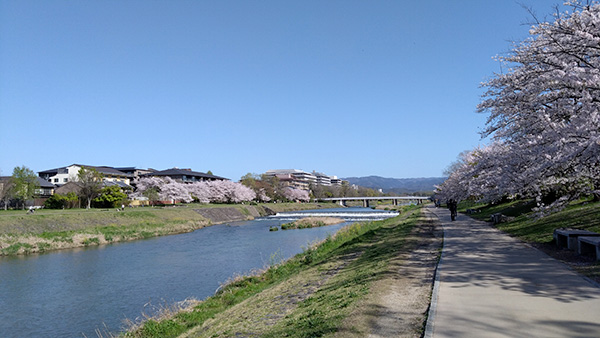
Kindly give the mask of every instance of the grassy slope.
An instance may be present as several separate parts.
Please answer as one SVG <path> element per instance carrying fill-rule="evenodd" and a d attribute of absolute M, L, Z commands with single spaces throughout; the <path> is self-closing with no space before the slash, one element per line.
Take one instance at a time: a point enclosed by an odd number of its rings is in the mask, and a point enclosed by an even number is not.
<path fill-rule="evenodd" d="M 28 214 L 22 210 L 0 211 L 0 255 L 25 254 L 57 249 L 117 242 L 192 231 L 211 224 L 210 220 L 203 217 L 193 209 L 206 208 L 232 207 L 236 208 L 250 219 L 250 213 L 245 205 L 214 205 L 190 204 L 175 207 L 153 208 L 127 208 L 123 211 L 118 212 L 114 209 L 79 209 L 55 210 L 41 209 L 32 214 Z M 317 208 L 318 207 L 334 207 L 334 204 L 293 203 L 260 204 L 255 208 L 261 212 L 265 212 L 264 208 L 268 208 L 275 212 Z"/>
<path fill-rule="evenodd" d="M 526 242 L 531 243 L 548 254 L 567 263 L 575 270 L 595 280 L 600 282 L 600 263 L 590 261 L 584 257 L 578 257 L 573 253 L 557 249 L 553 242 L 553 230 L 559 228 L 572 228 L 592 231 L 600 233 L 600 202 L 593 203 L 589 200 L 581 200 L 570 203 L 565 209 L 542 218 L 536 218 L 531 210 L 536 205 L 530 201 L 516 201 L 492 206 L 461 204 L 461 211 L 470 208 L 481 210 L 481 212 L 473 214 L 472 217 L 483 220 L 489 220 L 490 215 L 498 212 L 515 218 L 511 222 L 496 224 L 497 228 Z"/>
<path fill-rule="evenodd" d="M 159 321 L 150 320 L 135 332 L 126 333 L 127 337 L 175 337 L 191 329 L 185 336 L 190 337 L 260 336 L 269 337 L 316 337 L 335 332 L 343 320 L 354 308 L 359 300 L 368 293 L 370 283 L 382 277 L 391 258 L 397 253 L 398 247 L 404 245 L 404 240 L 418 221 L 418 209 L 409 206 L 410 211 L 404 215 L 384 221 L 355 224 L 342 230 L 333 238 L 329 238 L 316 247 L 308 249 L 283 264 L 271 267 L 259 275 L 241 278 L 229 284 L 212 297 L 202 302 L 191 311 L 179 313 L 172 318 Z"/>
<path fill-rule="evenodd" d="M 564 210 L 541 218 L 536 218 L 530 210 L 536 205 L 529 201 L 515 201 L 508 203 L 490 206 L 469 207 L 481 210 L 481 212 L 471 215 L 475 218 L 483 220 L 490 220 L 490 214 L 499 213 L 516 218 L 510 222 L 498 224 L 497 227 L 502 230 L 525 241 L 539 243 L 547 243 L 553 241 L 553 233 L 554 229 L 564 227 L 589 230 L 596 232 L 600 232 L 600 203 L 592 203 L 587 200 L 582 200 L 571 203 Z M 466 209 L 466 204 L 462 209 Z"/>

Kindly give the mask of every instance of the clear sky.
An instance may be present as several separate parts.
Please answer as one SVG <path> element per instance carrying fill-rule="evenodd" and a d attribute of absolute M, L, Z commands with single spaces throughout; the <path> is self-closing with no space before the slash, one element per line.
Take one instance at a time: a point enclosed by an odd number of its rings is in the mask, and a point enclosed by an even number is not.
<path fill-rule="evenodd" d="M 271 169 L 301 169 L 345 177 L 374 175 L 399 178 L 440 176 L 459 153 L 486 142 L 479 134 L 487 116 L 474 112 L 483 92 L 480 83 L 501 69 L 492 57 L 510 51 L 511 41 L 527 38 L 531 17 L 522 5 L 530 6 L 540 18 L 551 17 L 556 0 L 306 1 L 18 1 L 0 0 L 0 175 L 11 175 L 14 166 L 26 165 L 35 172 L 75 164 L 122 166 L 162 169 L 177 167 L 206 172 L 236 180 L 248 172 L 261 173 Z"/>

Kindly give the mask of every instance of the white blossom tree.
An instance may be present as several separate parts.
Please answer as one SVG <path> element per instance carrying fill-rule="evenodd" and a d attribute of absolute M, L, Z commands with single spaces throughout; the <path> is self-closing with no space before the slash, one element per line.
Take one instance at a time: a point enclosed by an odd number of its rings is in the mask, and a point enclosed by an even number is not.
<path fill-rule="evenodd" d="M 259 189 L 257 193 L 256 194 L 256 199 L 259 201 L 264 202 L 268 202 L 272 200 L 267 194 L 266 190 L 264 189 Z"/>
<path fill-rule="evenodd" d="M 155 177 L 144 177 L 136 181 L 136 192 L 131 195 L 134 197 L 146 196 L 151 202 L 162 201 L 183 202 L 188 203 L 193 200 L 186 184 L 180 183 L 168 177 L 163 178 Z"/>
<path fill-rule="evenodd" d="M 282 192 L 284 197 L 289 200 L 292 201 L 301 201 L 306 202 L 310 201 L 310 199 L 308 191 L 294 188 L 290 187 L 285 187 Z"/>
<path fill-rule="evenodd" d="M 196 182 L 191 184 L 180 183 L 168 177 L 163 178 L 151 177 L 139 179 L 136 183 L 137 189 L 133 196 L 144 196 L 148 197 L 149 192 L 156 192 L 158 200 L 167 201 L 175 201 L 188 203 L 195 200 L 201 203 L 238 203 L 252 201 L 257 197 L 256 192 L 240 183 L 224 180 Z"/>
<path fill-rule="evenodd" d="M 540 195 L 554 193 L 569 199 L 576 198 L 581 194 L 598 193 L 600 188 L 600 7 L 596 2 L 585 5 L 572 0 L 572 12 L 559 13 L 554 16 L 554 22 L 538 22 L 530 31 L 531 37 L 516 46 L 510 55 L 497 58 L 510 67 L 505 74 L 499 74 L 484 84 L 488 89 L 478 110 L 489 114 L 484 136 L 492 136 L 494 140 L 504 143 L 509 149 L 513 167 L 505 166 L 508 175 L 521 176 L 521 192 Z"/>
<path fill-rule="evenodd" d="M 159 195 L 161 200 L 165 201 L 182 202 L 188 203 L 194 200 L 193 199 L 188 188 L 188 184 L 178 182 L 169 177 L 165 177 L 163 180 L 164 183 L 161 187 Z"/>
<path fill-rule="evenodd" d="M 240 183 L 229 181 L 208 181 L 203 183 L 207 184 L 210 191 L 210 201 L 214 203 L 238 203 L 252 200 L 256 198 L 256 194 L 252 189 L 247 187 Z"/>
<path fill-rule="evenodd" d="M 584 194 L 594 193 L 597 197 L 600 192 L 600 5 L 596 2 L 590 2 L 584 5 L 576 1 L 569 1 L 572 11 L 555 14 L 553 22 L 537 22 L 530 30 L 531 37 L 516 45 L 509 55 L 497 57 L 505 66 L 506 73 L 498 74 L 482 85 L 488 89 L 477 111 L 490 114 L 482 136 L 490 136 L 493 142 L 488 146 L 475 149 L 463 157 L 453 169 L 447 181 L 438 188 L 438 195 L 461 199 L 470 198 L 492 201 L 508 197 L 535 197 L 541 202 L 563 204 Z"/>
<path fill-rule="evenodd" d="M 201 203 L 206 203 L 204 204 L 210 203 L 211 199 L 211 191 L 207 183 L 205 182 L 196 182 L 188 185 L 188 190 L 193 199 L 194 199 Z"/>

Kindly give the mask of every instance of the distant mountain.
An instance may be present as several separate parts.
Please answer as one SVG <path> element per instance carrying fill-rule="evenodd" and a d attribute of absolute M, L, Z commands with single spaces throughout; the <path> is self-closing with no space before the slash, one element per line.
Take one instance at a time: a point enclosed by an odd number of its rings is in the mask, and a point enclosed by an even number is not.
<path fill-rule="evenodd" d="M 377 190 L 381 188 L 384 193 L 395 193 L 402 194 L 420 192 L 432 192 L 434 189 L 434 185 L 438 185 L 445 181 L 446 177 L 416 178 L 404 178 L 400 179 L 394 178 L 386 178 L 378 176 L 369 176 L 365 177 L 357 177 L 341 178 L 347 181 L 352 185 L 353 184 L 360 186 Z"/>

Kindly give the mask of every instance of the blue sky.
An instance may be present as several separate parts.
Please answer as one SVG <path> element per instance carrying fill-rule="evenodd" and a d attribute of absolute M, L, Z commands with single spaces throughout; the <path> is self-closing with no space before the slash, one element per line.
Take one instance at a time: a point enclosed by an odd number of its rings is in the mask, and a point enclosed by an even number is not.
<path fill-rule="evenodd" d="M 322 1 L 0 1 L 0 175 L 10 175 L 15 166 L 25 165 L 36 172 L 75 163 L 162 169 L 177 167 L 206 172 L 236 180 L 248 172 L 261 173 L 271 169 L 299 169 L 343 177 L 375 175 L 398 178 L 439 176 L 460 152 L 486 142 L 478 135 L 487 117 L 475 112 L 483 91 L 479 84 L 501 69 L 492 57 L 510 51 L 511 42 L 527 38 L 531 17 L 521 4 L 531 7 L 541 18 L 549 17 L 558 1 L 536 0 Z"/>

